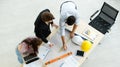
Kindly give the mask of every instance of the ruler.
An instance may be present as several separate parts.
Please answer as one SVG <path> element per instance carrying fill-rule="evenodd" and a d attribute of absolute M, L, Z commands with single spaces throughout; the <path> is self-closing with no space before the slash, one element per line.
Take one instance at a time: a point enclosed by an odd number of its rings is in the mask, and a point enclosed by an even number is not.
<path fill-rule="evenodd" d="M 72 52 L 68 52 L 68 53 L 62 55 L 53 59 L 46 62 L 45 65 L 47 65 L 55 62 L 68 56 L 72 54 Z"/>

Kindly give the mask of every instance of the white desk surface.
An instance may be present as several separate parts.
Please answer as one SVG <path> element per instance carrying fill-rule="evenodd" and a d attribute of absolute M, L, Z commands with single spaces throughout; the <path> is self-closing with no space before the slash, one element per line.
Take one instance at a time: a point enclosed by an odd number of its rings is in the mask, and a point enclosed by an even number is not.
<path fill-rule="evenodd" d="M 72 55 L 75 59 L 79 61 L 79 67 L 80 67 L 80 66 L 85 60 L 89 55 L 91 52 L 101 40 L 104 36 L 105 35 L 101 33 L 92 27 L 88 25 L 88 24 L 83 21 L 80 21 L 80 24 L 77 29 L 75 33 L 80 34 L 82 34 L 85 29 L 87 28 L 92 30 L 97 33 L 97 35 L 95 39 L 93 40 L 93 44 L 91 50 L 87 52 L 86 51 L 84 57 L 76 56 L 76 51 L 79 50 L 80 50 L 80 46 L 78 46 L 72 43 L 70 39 L 69 40 L 69 36 L 70 35 L 66 36 L 67 41 L 67 45 L 68 49 L 65 51 L 60 51 L 61 46 L 62 48 L 62 43 L 59 32 L 58 30 L 56 34 L 56 31 L 52 32 L 52 34 L 50 36 L 51 40 L 50 38 L 51 42 L 53 42 L 55 44 L 50 50 L 50 51 L 46 57 L 42 62 L 36 62 L 36 63 L 40 63 L 40 64 L 36 64 L 40 67 L 41 67 L 41 64 L 42 63 L 44 63 L 50 60 L 60 56 L 71 51 L 73 54 Z M 60 64 L 65 60 L 63 59 L 62 59 L 58 61 L 53 63 L 46 66 L 44 67 L 60 67 Z M 24 67 L 32 67 L 32 62 L 31 65 L 27 66 L 26 64 Z M 71 27 L 67 27 L 67 29 L 71 30 L 72 28 Z"/>
<path fill-rule="evenodd" d="M 85 29 L 89 29 L 93 31 L 97 34 L 96 38 L 93 40 L 93 44 L 91 50 L 87 52 L 86 53 L 84 57 L 79 60 L 80 64 L 81 65 L 89 55 L 91 52 L 99 43 L 104 36 L 104 34 L 103 34 L 89 25 L 84 21 L 81 20 L 80 24 L 77 29 L 76 32 L 78 34 L 82 34 L 83 36 L 83 32 Z M 72 27 L 67 27 L 67 29 L 72 30 Z M 89 38 L 88 37 L 88 39 L 89 39 Z"/>

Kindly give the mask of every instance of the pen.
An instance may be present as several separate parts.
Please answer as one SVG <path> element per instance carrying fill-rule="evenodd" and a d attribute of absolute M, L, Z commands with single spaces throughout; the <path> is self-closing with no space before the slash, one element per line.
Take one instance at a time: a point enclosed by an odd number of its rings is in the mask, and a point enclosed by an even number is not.
<path fill-rule="evenodd" d="M 63 63 L 59 66 L 62 67 L 64 63 Z"/>

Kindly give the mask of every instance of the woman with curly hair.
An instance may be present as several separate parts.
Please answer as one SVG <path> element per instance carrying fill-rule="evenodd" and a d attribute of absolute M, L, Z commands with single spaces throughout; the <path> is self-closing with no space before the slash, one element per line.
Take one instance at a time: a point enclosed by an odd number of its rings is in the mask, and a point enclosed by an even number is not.
<path fill-rule="evenodd" d="M 16 51 L 16 53 L 18 57 L 18 61 L 21 63 L 21 67 L 23 67 L 23 62 L 24 64 L 23 57 L 28 56 L 31 54 L 37 55 L 38 53 L 38 49 L 41 44 L 42 44 L 42 40 L 38 38 L 34 37 L 29 37 L 25 39 L 17 46 Z"/>

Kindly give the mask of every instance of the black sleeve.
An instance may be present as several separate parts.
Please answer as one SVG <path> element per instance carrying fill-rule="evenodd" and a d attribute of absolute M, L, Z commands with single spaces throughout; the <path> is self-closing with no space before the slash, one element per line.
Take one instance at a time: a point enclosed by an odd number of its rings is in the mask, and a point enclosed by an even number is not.
<path fill-rule="evenodd" d="M 41 38 L 43 42 L 47 43 L 48 41 L 44 35 L 43 33 L 42 35 L 42 30 L 39 28 L 35 27 L 35 35 L 39 38 Z"/>
<path fill-rule="evenodd" d="M 53 20 L 52 22 L 49 23 L 52 24 L 53 24 Z"/>

